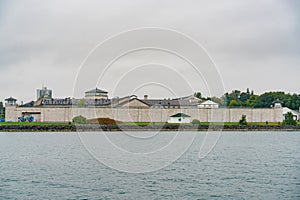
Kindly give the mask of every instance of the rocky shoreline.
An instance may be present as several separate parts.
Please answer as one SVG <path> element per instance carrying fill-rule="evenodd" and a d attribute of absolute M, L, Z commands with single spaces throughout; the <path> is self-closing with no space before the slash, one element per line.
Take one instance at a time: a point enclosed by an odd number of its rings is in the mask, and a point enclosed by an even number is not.
<path fill-rule="evenodd" d="M 186 125 L 188 124 L 181 125 L 177 124 L 155 125 L 148 125 L 144 126 L 138 125 L 98 125 L 92 124 L 70 125 L 33 125 L 27 124 L 29 125 L 0 125 L 0 132 L 77 132 L 75 131 L 84 132 L 109 131 L 209 131 L 221 131 L 219 130 L 228 131 L 300 131 L 300 125 L 292 126 L 288 126 L 256 125 L 223 125 L 225 126 L 219 125 Z"/>

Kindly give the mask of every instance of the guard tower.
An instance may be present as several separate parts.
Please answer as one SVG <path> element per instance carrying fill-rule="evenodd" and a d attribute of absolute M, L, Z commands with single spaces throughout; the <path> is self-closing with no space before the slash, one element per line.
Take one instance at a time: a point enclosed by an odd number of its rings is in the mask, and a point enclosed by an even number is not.
<path fill-rule="evenodd" d="M 86 92 L 85 93 L 85 99 L 108 99 L 108 92 L 104 91 L 105 90 L 101 90 L 97 88 Z"/>
<path fill-rule="evenodd" d="M 10 97 L 4 100 L 6 101 L 5 106 L 16 106 L 17 104 L 16 105 L 17 99 L 13 98 L 14 97 Z"/>
<path fill-rule="evenodd" d="M 277 98 L 276 100 L 272 102 L 272 104 L 274 107 L 275 108 L 282 108 L 282 104 L 284 103 Z"/>

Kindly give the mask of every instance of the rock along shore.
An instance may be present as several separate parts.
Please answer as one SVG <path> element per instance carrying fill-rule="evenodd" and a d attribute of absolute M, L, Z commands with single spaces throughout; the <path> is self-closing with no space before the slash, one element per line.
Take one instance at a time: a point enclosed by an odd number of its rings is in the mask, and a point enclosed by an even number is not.
<path fill-rule="evenodd" d="M 111 131 L 221 131 L 219 130 L 228 131 L 300 131 L 300 125 L 292 126 L 274 126 L 268 125 L 270 126 L 264 125 L 223 125 L 225 126 L 219 125 L 189 125 L 185 124 L 181 125 L 177 124 L 155 125 L 148 125 L 144 126 L 138 125 L 98 125 L 92 124 L 70 125 L 41 125 L 28 124 L 24 125 L 0 125 L 0 132 L 77 132 L 75 131 L 82 132 Z"/>

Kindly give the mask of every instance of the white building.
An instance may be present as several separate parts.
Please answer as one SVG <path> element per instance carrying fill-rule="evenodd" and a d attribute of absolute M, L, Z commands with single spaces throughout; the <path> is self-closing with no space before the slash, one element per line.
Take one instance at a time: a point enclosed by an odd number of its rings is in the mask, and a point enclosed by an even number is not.
<path fill-rule="evenodd" d="M 272 103 L 273 105 L 273 107 L 279 109 L 277 108 L 282 108 L 283 119 L 284 119 L 286 114 L 289 112 L 291 112 L 293 116 L 294 120 L 295 120 L 299 121 L 300 113 L 291 109 L 287 107 L 284 107 L 282 106 L 283 102 L 278 99 L 277 99 Z M 300 112 L 300 109 L 299 110 Z"/>
<path fill-rule="evenodd" d="M 274 108 L 282 108 L 282 104 L 284 103 L 277 98 L 274 102 L 273 100 L 273 104 L 272 102 Z"/>
<path fill-rule="evenodd" d="M 291 112 L 293 114 L 294 120 L 297 120 L 298 122 L 300 115 L 300 113 L 299 113 L 296 111 L 290 109 L 286 107 L 283 107 L 283 114 L 284 118 L 285 116 L 288 112 Z"/>
<path fill-rule="evenodd" d="M 202 102 L 199 106 L 198 104 L 198 108 L 219 108 L 219 104 L 210 100 L 206 100 L 208 101 Z"/>
<path fill-rule="evenodd" d="M 170 116 L 168 120 L 168 123 L 190 123 L 191 121 L 191 116 L 187 115 L 183 113 L 177 113 L 177 114 Z"/>

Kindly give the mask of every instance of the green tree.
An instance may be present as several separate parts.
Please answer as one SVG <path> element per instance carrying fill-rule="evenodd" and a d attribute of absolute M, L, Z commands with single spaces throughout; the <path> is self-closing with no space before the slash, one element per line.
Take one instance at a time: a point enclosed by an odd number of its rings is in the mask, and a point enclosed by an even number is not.
<path fill-rule="evenodd" d="M 2 102 L 0 102 L 0 118 L 4 118 L 5 116 L 5 109 Z"/>
<path fill-rule="evenodd" d="M 242 117 L 239 121 L 239 124 L 242 125 L 247 125 L 246 116 L 247 115 L 242 115 Z"/>
<path fill-rule="evenodd" d="M 294 121 L 294 117 L 292 113 L 290 112 L 288 112 L 285 116 L 285 118 L 283 122 L 283 125 L 297 125 L 297 123 L 295 119 Z"/>
<path fill-rule="evenodd" d="M 191 123 L 193 124 L 197 124 L 200 125 L 200 120 L 196 119 L 193 119 Z"/>
<path fill-rule="evenodd" d="M 75 123 L 78 124 L 86 124 L 87 123 L 87 119 L 84 117 L 80 115 L 75 117 L 71 120 Z"/>
<path fill-rule="evenodd" d="M 259 96 L 257 95 L 251 95 L 250 97 L 246 102 L 246 106 L 249 107 L 254 107 L 256 104 L 256 102 Z"/>
<path fill-rule="evenodd" d="M 250 91 L 249 88 L 247 88 L 246 93 L 250 95 Z"/>
<path fill-rule="evenodd" d="M 239 99 L 242 103 L 243 102 L 244 105 L 246 105 L 246 101 L 250 98 L 250 94 L 243 92 L 242 92 L 239 97 Z"/>
<path fill-rule="evenodd" d="M 239 106 L 239 104 L 236 100 L 232 99 L 229 104 L 229 107 L 235 107 Z"/>
<path fill-rule="evenodd" d="M 274 101 L 277 99 L 278 99 L 283 102 L 283 106 L 287 107 L 293 110 L 298 110 L 300 106 L 300 95 L 298 94 L 287 94 L 283 92 L 279 91 L 276 92 L 268 92 L 264 93 L 257 98 L 256 102 L 254 107 L 263 108 L 267 108 L 271 106 L 273 101 Z"/>
<path fill-rule="evenodd" d="M 295 94 L 285 93 L 281 91 L 270 92 L 266 92 L 260 95 L 258 95 L 254 94 L 254 91 L 247 88 L 245 92 L 242 92 L 238 90 L 233 90 L 233 91 L 229 93 L 225 93 L 221 98 L 211 97 L 204 98 L 202 97 L 203 100 L 208 99 L 210 99 L 220 104 L 220 106 L 240 107 L 241 106 L 245 107 L 264 108 L 269 108 L 272 106 L 274 101 L 278 99 L 283 102 L 281 106 L 287 107 L 293 110 L 299 110 L 300 104 L 300 94 Z"/>
<path fill-rule="evenodd" d="M 195 91 L 194 96 L 200 99 L 202 98 L 202 96 L 201 92 L 196 92 Z"/>
<path fill-rule="evenodd" d="M 242 103 L 240 99 L 241 93 L 242 92 L 238 90 L 234 90 L 230 93 L 225 93 L 224 97 L 225 97 L 226 106 L 238 106 L 242 105 Z"/>
<path fill-rule="evenodd" d="M 211 97 L 211 99 L 212 101 L 217 103 L 222 106 L 224 106 L 225 102 L 223 98 L 213 97 Z"/>
<path fill-rule="evenodd" d="M 256 102 L 255 107 L 262 108 L 268 108 L 273 104 L 271 103 L 277 99 L 282 100 L 280 101 L 286 102 L 286 97 L 287 97 L 284 92 L 266 92 L 259 96 Z"/>
<path fill-rule="evenodd" d="M 77 105 L 79 107 L 83 107 L 85 103 L 84 100 L 85 99 L 80 99 Z"/>

